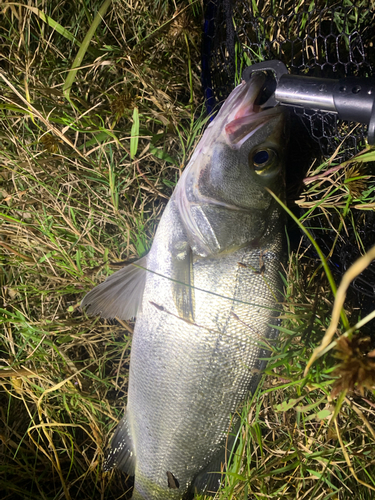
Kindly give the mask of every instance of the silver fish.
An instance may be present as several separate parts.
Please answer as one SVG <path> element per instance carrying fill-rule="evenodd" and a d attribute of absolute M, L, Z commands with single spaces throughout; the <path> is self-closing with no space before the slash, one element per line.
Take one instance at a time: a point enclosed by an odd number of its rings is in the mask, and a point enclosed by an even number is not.
<path fill-rule="evenodd" d="M 285 115 L 279 107 L 263 110 L 256 101 L 264 85 L 264 75 L 254 74 L 249 82 L 243 82 L 234 89 L 211 124 L 207 128 L 163 213 L 150 252 L 134 264 L 121 269 L 87 294 L 82 303 L 89 314 L 100 314 L 106 318 L 137 318 L 132 343 L 127 410 L 115 433 L 105 469 L 115 466 L 135 477 L 133 500 L 180 499 L 195 491 L 218 489 L 222 463 L 231 419 L 258 383 L 268 340 L 274 337 L 282 286 L 281 275 L 284 225 L 280 207 L 267 190 L 271 190 L 280 198 L 284 198 Z"/>

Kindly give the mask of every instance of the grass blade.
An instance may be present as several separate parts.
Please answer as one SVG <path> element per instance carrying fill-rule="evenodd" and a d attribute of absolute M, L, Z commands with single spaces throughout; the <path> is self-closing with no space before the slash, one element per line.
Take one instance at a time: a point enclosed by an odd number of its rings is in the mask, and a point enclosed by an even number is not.
<path fill-rule="evenodd" d="M 96 30 L 106 13 L 110 5 L 112 0 L 106 0 L 101 7 L 97 13 L 90 28 L 87 33 L 85 37 L 74 61 L 72 65 L 71 70 L 68 75 L 66 79 L 63 87 L 63 91 L 66 98 L 70 101 L 70 91 L 76 77 L 77 72 L 87 51 L 92 38 Z"/>
<path fill-rule="evenodd" d="M 130 147 L 130 153 L 131 159 L 134 159 L 138 149 L 139 137 L 139 112 L 137 107 L 135 107 L 133 111 L 133 122 L 131 130 Z"/>

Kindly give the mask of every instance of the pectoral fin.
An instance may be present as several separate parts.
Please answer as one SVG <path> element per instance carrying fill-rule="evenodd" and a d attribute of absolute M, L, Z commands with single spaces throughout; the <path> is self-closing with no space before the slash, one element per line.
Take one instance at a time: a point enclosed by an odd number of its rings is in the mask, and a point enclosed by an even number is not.
<path fill-rule="evenodd" d="M 136 316 L 142 301 L 146 278 L 147 255 L 136 262 L 125 267 L 114 273 L 103 282 L 88 293 L 81 302 L 81 307 L 86 309 L 87 314 L 92 315 L 100 314 L 104 318 L 110 319 L 116 317 L 120 319 L 127 320 Z"/>
<path fill-rule="evenodd" d="M 173 297 L 179 316 L 183 319 L 190 322 L 194 322 L 194 295 L 193 280 L 192 257 L 192 253 L 190 249 L 186 252 L 186 256 L 182 259 L 176 259 L 174 262 L 174 272 Z"/>

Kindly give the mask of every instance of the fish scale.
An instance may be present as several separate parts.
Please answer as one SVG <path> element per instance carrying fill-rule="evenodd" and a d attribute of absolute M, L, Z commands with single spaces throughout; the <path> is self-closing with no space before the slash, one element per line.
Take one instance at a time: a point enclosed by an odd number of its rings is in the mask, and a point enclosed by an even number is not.
<path fill-rule="evenodd" d="M 262 75 L 255 75 L 251 81 L 236 88 L 206 131 L 182 176 L 163 214 L 150 252 L 138 262 L 115 273 L 85 297 L 82 303 L 90 315 L 100 313 L 105 317 L 137 317 L 133 336 L 130 364 L 128 399 L 126 413 L 112 440 L 112 449 L 105 465 L 106 469 L 116 466 L 135 477 L 133 499 L 154 500 L 182 499 L 196 491 L 214 491 L 218 488 L 225 457 L 225 446 L 231 446 L 233 440 L 228 433 L 248 395 L 256 389 L 268 353 L 267 346 L 274 340 L 282 293 L 281 271 L 284 258 L 283 219 L 280 207 L 267 189 L 284 198 L 285 117 L 281 109 L 263 110 L 254 104 L 264 82 Z M 259 157 L 265 163 L 259 166 Z"/>

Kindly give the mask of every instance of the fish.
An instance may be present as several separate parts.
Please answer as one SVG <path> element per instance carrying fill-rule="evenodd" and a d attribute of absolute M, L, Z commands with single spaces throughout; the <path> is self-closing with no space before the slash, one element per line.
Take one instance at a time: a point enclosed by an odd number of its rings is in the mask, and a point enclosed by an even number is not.
<path fill-rule="evenodd" d="M 163 212 L 149 254 L 113 274 L 86 295 L 81 304 L 88 314 L 127 320 L 136 317 L 131 350 L 127 406 L 114 434 L 104 469 L 117 468 L 134 477 L 133 500 L 173 500 L 188 498 L 196 492 L 215 492 L 220 484 L 226 450 L 233 440 L 228 433 L 247 398 L 257 387 L 271 344 L 275 341 L 282 297 L 282 269 L 285 255 L 283 210 L 270 192 L 283 201 L 285 197 L 285 159 L 287 139 L 287 119 L 283 108 L 277 106 L 264 110 L 260 100 L 265 84 L 265 74 L 255 72 L 249 81 L 242 81 L 231 93 L 206 129 Z"/>

